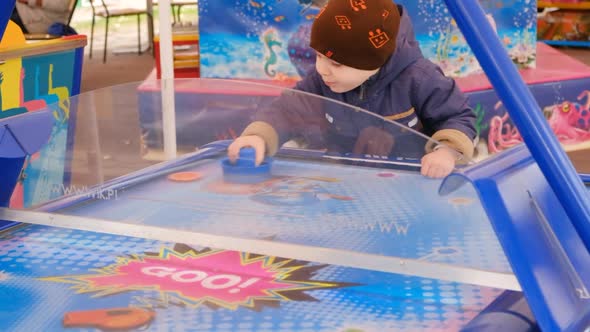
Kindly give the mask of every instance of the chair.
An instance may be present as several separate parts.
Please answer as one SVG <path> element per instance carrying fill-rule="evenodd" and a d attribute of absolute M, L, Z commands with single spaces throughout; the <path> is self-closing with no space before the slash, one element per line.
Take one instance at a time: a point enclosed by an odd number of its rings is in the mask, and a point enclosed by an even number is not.
<path fill-rule="evenodd" d="M 67 25 L 70 25 L 71 23 L 72 18 L 78 3 L 78 0 L 71 0 L 69 6 L 69 10 L 70 14 L 68 18 Z"/>
<path fill-rule="evenodd" d="M 181 10 L 183 6 L 190 5 L 197 5 L 197 0 L 171 0 L 170 4 L 171 4 L 173 23 L 180 23 L 181 21 Z M 158 0 L 152 0 L 154 6 L 160 5 Z"/>
<path fill-rule="evenodd" d="M 119 4 L 126 1 L 120 1 L 113 3 L 108 3 L 103 0 L 91 0 L 90 3 L 92 10 L 92 20 L 90 42 L 89 58 L 92 58 L 93 43 L 95 20 L 96 16 L 102 17 L 106 19 L 105 28 L 105 34 L 103 56 L 103 63 L 106 63 L 108 38 L 109 20 L 111 18 L 123 16 L 137 16 L 138 40 L 138 54 L 141 54 L 141 15 L 144 14 L 149 15 L 147 8 L 129 7 Z"/>
<path fill-rule="evenodd" d="M 197 0 L 172 0 L 171 2 L 173 18 L 175 23 L 177 22 L 181 22 L 181 11 L 183 6 L 190 5 L 197 5 Z M 176 15 L 174 12 L 174 8 L 176 8 Z"/>

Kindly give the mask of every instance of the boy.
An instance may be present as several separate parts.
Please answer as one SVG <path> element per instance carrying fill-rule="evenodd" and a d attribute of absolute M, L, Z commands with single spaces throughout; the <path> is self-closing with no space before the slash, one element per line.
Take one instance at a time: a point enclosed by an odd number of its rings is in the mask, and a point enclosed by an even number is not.
<path fill-rule="evenodd" d="M 456 162 L 469 160 L 473 156 L 475 134 L 475 115 L 467 104 L 466 98 L 460 91 L 453 80 L 445 77 L 440 69 L 422 56 L 409 18 L 403 7 L 395 4 L 390 0 L 330 0 L 318 15 L 312 26 L 310 46 L 317 52 L 316 70 L 298 83 L 295 89 L 319 95 L 354 105 L 420 131 L 442 144 L 434 147 L 430 143 L 425 147 L 428 153 L 421 158 L 421 174 L 436 178 L 447 176 L 454 169 Z M 252 146 L 257 152 L 257 165 L 261 162 L 265 154 L 272 155 L 288 138 L 281 131 L 290 128 L 277 119 L 277 112 L 271 116 L 263 118 L 250 124 L 228 149 L 229 160 L 236 160 L 241 147 Z M 389 155 L 395 141 L 385 130 L 368 126 L 359 130 L 354 145 L 355 152 L 383 155 Z M 283 113 L 282 118 L 294 116 Z M 299 119 L 310 115 L 300 114 Z"/>

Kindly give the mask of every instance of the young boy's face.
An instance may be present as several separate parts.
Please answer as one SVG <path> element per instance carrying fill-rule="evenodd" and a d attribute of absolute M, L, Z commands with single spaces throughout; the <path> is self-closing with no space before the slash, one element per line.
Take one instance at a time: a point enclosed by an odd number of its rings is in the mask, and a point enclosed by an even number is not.
<path fill-rule="evenodd" d="M 379 69 L 371 70 L 363 70 L 357 69 L 340 64 L 319 53 L 316 53 L 316 70 L 321 76 L 324 82 L 333 92 L 340 93 L 351 91 L 359 86 L 377 72 Z"/>

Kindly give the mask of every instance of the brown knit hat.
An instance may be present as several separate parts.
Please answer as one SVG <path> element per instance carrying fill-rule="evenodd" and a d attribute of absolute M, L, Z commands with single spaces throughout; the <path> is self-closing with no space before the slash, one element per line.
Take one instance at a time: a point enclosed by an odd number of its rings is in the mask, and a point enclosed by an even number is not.
<path fill-rule="evenodd" d="M 396 39 L 400 22 L 400 15 L 397 7 L 392 0 L 330 0 L 327 4 L 319 13 L 312 26 L 310 46 L 320 53 L 341 64 L 358 69 L 367 70 L 374 70 L 385 64 L 389 57 L 394 52 L 396 45 Z"/>

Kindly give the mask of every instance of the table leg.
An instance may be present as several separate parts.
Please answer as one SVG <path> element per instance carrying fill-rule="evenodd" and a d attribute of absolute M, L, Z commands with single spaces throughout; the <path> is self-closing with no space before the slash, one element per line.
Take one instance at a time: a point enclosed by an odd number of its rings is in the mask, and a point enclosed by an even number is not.
<path fill-rule="evenodd" d="M 153 7 L 153 0 L 146 0 L 147 17 L 148 21 L 148 27 L 149 49 L 152 50 L 152 55 L 153 53 L 153 48 L 154 32 L 154 28 Z"/>
<path fill-rule="evenodd" d="M 154 41 L 154 28 L 153 5 L 153 0 L 146 0 L 147 21 L 148 23 L 148 44 L 146 49 L 141 51 L 141 53 L 148 51 L 151 51 L 152 55 L 154 55 L 154 49 L 153 45 Z M 127 54 L 137 52 L 136 50 L 130 50 L 126 48 L 121 49 L 116 49 L 111 52 L 114 54 Z"/>

